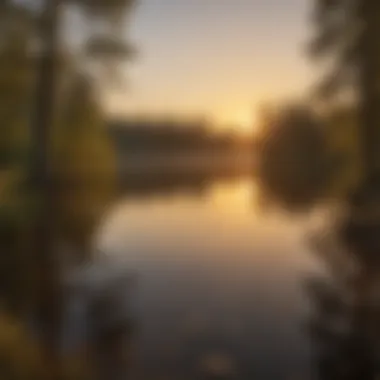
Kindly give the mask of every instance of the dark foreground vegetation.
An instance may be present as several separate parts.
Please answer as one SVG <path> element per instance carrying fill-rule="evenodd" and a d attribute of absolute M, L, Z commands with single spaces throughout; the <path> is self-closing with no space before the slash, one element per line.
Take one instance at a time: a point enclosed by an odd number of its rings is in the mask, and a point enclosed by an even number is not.
<path fill-rule="evenodd" d="M 310 104 L 273 109 L 263 114 L 263 129 L 258 143 L 260 147 L 259 176 L 265 199 L 291 212 L 308 212 L 314 208 L 323 206 L 331 211 L 325 226 L 312 237 L 312 245 L 326 268 L 326 276 L 313 278 L 308 282 L 307 291 L 313 301 L 313 305 L 308 328 L 315 346 L 316 372 L 321 379 L 376 379 L 379 374 L 379 363 L 378 350 L 380 339 L 378 325 L 380 319 L 378 294 L 379 288 L 378 262 L 380 222 L 379 216 L 380 184 L 379 157 L 380 93 L 375 81 L 379 73 L 379 58 L 380 46 L 378 42 L 380 3 L 363 0 L 347 1 L 319 1 L 315 1 L 313 17 L 315 37 L 310 44 L 310 53 L 313 59 L 324 62 L 332 62 L 331 68 L 317 85 Z"/>

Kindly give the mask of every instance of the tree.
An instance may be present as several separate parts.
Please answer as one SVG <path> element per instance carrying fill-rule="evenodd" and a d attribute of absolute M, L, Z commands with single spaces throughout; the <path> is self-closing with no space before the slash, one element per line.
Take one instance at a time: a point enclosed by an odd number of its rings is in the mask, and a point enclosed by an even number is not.
<path fill-rule="evenodd" d="M 364 156 L 366 176 L 371 178 L 377 175 L 379 168 L 379 159 L 376 153 L 380 137 L 377 125 L 380 120 L 380 114 L 378 105 L 380 101 L 380 94 L 376 84 L 379 73 L 380 47 L 377 41 L 377 36 L 380 30 L 379 22 L 380 18 L 380 3 L 363 0 L 315 0 L 314 17 L 316 33 L 314 39 L 310 45 L 310 51 L 313 58 L 324 61 L 331 62 L 332 69 L 327 73 L 319 86 L 318 94 L 322 100 L 327 100 L 331 104 L 340 100 L 343 94 L 344 98 L 353 100 L 357 111 L 361 130 L 362 152 Z"/>
<path fill-rule="evenodd" d="M 29 116 L 31 100 L 31 89 L 34 78 L 34 74 L 32 70 L 33 62 L 33 58 L 28 52 L 29 34 L 33 27 L 34 21 L 32 15 L 21 7 L 13 4 L 8 4 L 8 6 L 1 8 L 0 13 L 1 32 L 0 63 L 0 125 L 1 129 L 0 146 L 1 155 L 0 160 L 0 167 L 4 169 L 25 157 L 26 150 L 25 149 L 28 134 L 25 126 Z"/>
<path fill-rule="evenodd" d="M 86 78 L 80 77 L 74 83 L 67 95 L 56 137 L 54 164 L 54 174 L 57 184 L 55 197 L 57 224 L 58 237 L 71 244 L 79 254 L 78 260 L 88 260 L 89 241 L 100 218 L 111 201 L 115 190 L 114 186 L 116 181 L 116 158 L 104 124 L 100 106 L 94 92 L 93 85 Z"/>
<path fill-rule="evenodd" d="M 31 89 L 34 78 L 33 68 L 33 57 L 29 54 L 28 45 L 30 33 L 34 24 L 33 16 L 21 6 L 8 2 L 1 7 L 0 13 L 2 37 L 0 51 L 0 164 L 1 192 L 0 217 L 1 271 L 1 299 L 4 307 L 17 315 L 25 315 L 25 301 L 32 295 L 27 291 L 31 289 L 31 277 L 28 269 L 30 262 L 25 249 L 28 244 L 27 239 L 31 210 L 30 197 L 24 189 L 29 135 L 27 125 L 31 101 Z"/>
<path fill-rule="evenodd" d="M 378 302 L 373 295 L 378 286 L 380 235 L 379 205 L 380 199 L 380 158 L 378 151 L 380 140 L 380 90 L 378 83 L 380 72 L 380 46 L 378 39 L 380 28 L 380 5 L 379 1 L 359 0 L 314 0 L 315 37 L 310 45 L 310 51 L 313 58 L 327 64 L 329 69 L 317 88 L 317 100 L 323 104 L 325 141 L 329 147 L 327 179 L 332 182 L 332 188 L 344 210 L 343 217 L 334 219 L 334 224 L 329 226 L 337 242 L 331 250 L 324 247 L 317 248 L 325 261 L 330 263 L 332 254 L 335 258 L 338 251 L 341 263 L 354 262 L 348 281 L 331 297 L 330 282 L 314 296 L 318 317 L 312 331 L 317 331 L 325 354 L 321 364 L 321 379 L 374 379 L 378 372 L 376 365 L 376 353 L 380 337 L 377 325 L 380 318 Z M 299 178 L 308 178 L 304 171 L 296 169 L 298 161 L 309 164 L 319 157 L 318 150 L 305 142 L 305 134 L 299 132 L 294 119 L 287 117 L 288 123 L 282 123 L 282 135 L 275 127 L 269 128 L 268 138 L 263 140 L 261 156 L 268 158 L 260 161 L 260 176 L 269 194 L 287 206 L 287 199 L 305 200 L 303 194 L 307 194 L 305 205 L 309 210 L 325 191 L 319 192 L 327 182 L 305 182 L 314 185 L 304 187 Z M 331 309 L 339 304 L 340 299 L 349 299 L 349 304 L 343 313 L 344 334 L 337 334 L 329 328 Z M 336 168 L 355 168 L 345 171 L 350 184 L 342 186 L 340 172 Z M 268 124 L 280 125 L 277 114 Z M 285 169 L 285 162 L 290 162 L 293 157 L 292 170 Z M 334 320 L 332 326 L 342 326 L 342 322 Z M 311 135 L 310 122 L 308 126 L 302 128 Z M 341 141 L 344 135 L 349 135 L 351 140 Z M 343 273 L 334 271 L 335 280 Z M 294 137 L 295 131 L 304 138 Z M 303 193 L 301 189 L 314 190 Z M 345 163 L 349 157 L 352 164 Z"/>
<path fill-rule="evenodd" d="M 379 336 L 377 325 L 379 318 L 378 300 L 373 298 L 373 292 L 377 289 L 380 220 L 379 221 L 380 162 L 377 148 L 380 142 L 379 124 L 380 120 L 380 92 L 378 88 L 380 49 L 377 39 L 379 33 L 380 3 L 366 0 L 317 0 L 315 4 L 316 36 L 311 49 L 315 57 L 329 58 L 334 64 L 332 71 L 328 73 L 320 88 L 323 100 L 336 103 L 340 96 L 350 94 L 356 122 L 361 174 L 359 180 L 345 203 L 345 216 L 335 227 L 341 249 L 348 260 L 354 258 L 355 270 L 350 282 L 344 289 L 351 301 L 348 322 L 348 338 L 351 344 L 345 346 L 354 350 L 357 355 L 351 355 L 351 370 L 337 378 L 349 378 L 373 379 L 377 377 L 376 359 Z"/>
<path fill-rule="evenodd" d="M 328 143 L 332 158 L 331 164 L 333 168 L 333 172 L 331 176 L 331 182 L 329 185 L 329 193 L 332 199 L 340 200 L 344 199 L 355 190 L 362 179 L 362 162 L 360 148 L 360 144 L 358 123 L 356 111 L 352 106 L 336 107 L 325 115 L 325 128 L 326 138 Z"/>
<path fill-rule="evenodd" d="M 7 194 L 12 194 L 12 202 L 5 198 L 2 210 L 2 227 L 9 227 L 9 216 L 14 220 L 13 226 L 2 234 L 2 244 L 8 242 L 3 258 L 12 258 L 12 263 L 28 269 L 28 273 L 32 272 L 36 287 L 33 312 L 41 323 L 45 362 L 48 367 L 59 367 L 59 344 L 60 322 L 62 313 L 59 277 L 60 268 L 56 265 L 56 238 L 63 233 L 61 227 L 73 224 L 80 229 L 73 219 L 79 217 L 63 207 L 68 203 L 55 203 L 62 199 L 63 191 L 55 191 L 62 185 L 67 191 L 67 173 L 73 173 L 61 169 L 65 160 L 69 157 L 70 149 L 64 154 L 59 154 L 60 161 L 55 160 L 54 147 L 57 134 L 65 139 L 66 149 L 72 141 L 78 142 L 77 153 L 81 155 L 84 147 L 91 146 L 85 158 L 94 162 L 94 155 L 101 151 L 107 168 L 111 166 L 112 154 L 104 139 L 104 132 L 100 126 L 101 117 L 92 117 L 102 112 L 99 103 L 89 105 L 87 96 L 83 104 L 85 115 L 77 113 L 78 139 L 73 129 L 62 134 L 64 122 L 60 122 L 61 107 L 68 99 L 66 91 L 61 91 L 62 68 L 69 69 L 70 76 L 65 75 L 65 90 L 78 86 L 78 77 L 89 76 L 93 84 L 90 91 L 98 91 L 100 82 L 104 77 L 103 68 L 113 71 L 113 64 L 129 55 L 131 50 L 124 40 L 125 32 L 116 34 L 114 29 L 122 26 L 133 1 L 69 1 L 46 0 L 40 9 L 35 7 L 33 1 L 0 1 L 1 34 L 0 57 L 0 96 L 4 107 L 0 107 L 4 158 L 3 165 L 14 173 L 15 168 L 21 168 L 21 176 L 7 180 Z M 89 41 L 78 49 L 73 49 L 70 41 L 64 40 L 63 46 L 58 43 L 66 26 L 61 13 L 63 3 L 81 13 L 82 26 L 86 25 L 90 31 L 83 39 Z M 25 159 L 17 163 L 10 157 L 16 152 L 30 153 L 31 164 L 25 165 Z M 20 242 L 27 242 L 28 246 L 20 248 L 24 253 L 27 248 L 29 261 L 11 253 L 18 252 Z M 82 194 L 82 199 L 87 199 L 89 185 L 86 177 L 86 193 L 81 193 L 82 187 L 75 183 L 74 192 Z M 85 212 L 80 226 L 92 224 L 93 216 Z M 27 209 L 23 206 L 25 199 L 30 200 L 33 207 Z M 28 125 L 33 107 L 35 112 L 30 131 Z M 31 173 L 32 181 L 26 182 L 23 174 Z M 62 208 L 59 216 L 52 212 L 58 205 Z M 20 214 L 26 217 L 27 222 L 19 218 Z M 82 124 L 87 124 L 87 128 L 82 128 Z M 70 230 L 70 238 L 75 238 Z M 37 105 L 31 106 L 35 99 Z"/>
<path fill-rule="evenodd" d="M 52 213 L 54 206 L 54 200 L 53 179 L 51 169 L 50 151 L 55 114 L 58 69 L 57 62 L 60 46 L 61 6 L 65 2 L 58 0 L 47 0 L 43 3 L 42 10 L 40 32 L 37 37 L 43 49 L 39 62 L 36 92 L 36 102 L 34 118 L 32 125 L 32 183 L 39 198 L 39 207 L 35 216 L 33 246 L 39 271 L 38 305 L 36 310 L 38 318 L 42 325 L 45 354 L 48 363 L 53 363 L 52 372 L 58 364 L 58 350 L 61 312 L 61 299 L 59 279 L 59 271 L 57 267 L 52 238 L 55 234 L 55 219 Z M 107 64 L 112 63 L 121 56 L 121 41 L 112 34 L 123 19 L 125 12 L 132 4 L 132 0 L 99 0 L 95 1 L 77 0 L 68 0 L 66 4 L 74 7 L 83 12 L 89 22 L 89 26 L 94 30 L 89 39 L 92 56 L 101 58 Z M 118 36 L 125 35 L 119 32 Z"/>
<path fill-rule="evenodd" d="M 288 208 L 294 211 L 307 209 L 326 195 L 326 189 L 329 176 L 329 158 L 324 131 L 319 119 L 311 110 L 300 105 L 287 106 L 275 112 L 266 112 L 262 127 L 257 138 L 258 155 L 257 164 L 257 172 L 260 188 L 266 198 L 283 207 Z"/>

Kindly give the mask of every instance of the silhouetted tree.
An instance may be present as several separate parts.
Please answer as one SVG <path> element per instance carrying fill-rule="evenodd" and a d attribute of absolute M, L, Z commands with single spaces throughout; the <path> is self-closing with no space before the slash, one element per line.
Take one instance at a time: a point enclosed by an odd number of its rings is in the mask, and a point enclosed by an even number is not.
<path fill-rule="evenodd" d="M 308 209 L 325 195 L 327 182 L 329 177 L 328 156 L 327 144 L 322 124 L 316 115 L 306 107 L 299 105 L 289 106 L 272 113 L 266 118 L 257 138 L 258 155 L 257 166 L 257 174 L 261 190 L 266 198 L 283 207 L 293 210 L 299 210 Z"/>
<path fill-rule="evenodd" d="M 63 5 L 71 5 L 82 11 L 94 32 L 86 38 L 90 39 L 87 48 L 93 59 L 101 57 L 108 65 L 126 54 L 125 46 L 120 39 L 115 37 L 125 34 L 115 34 L 115 29 L 120 23 L 125 15 L 125 10 L 130 8 L 132 0 L 101 0 L 97 1 L 75 0 L 45 0 L 42 5 L 38 38 L 41 47 L 35 96 L 36 102 L 34 118 L 32 125 L 32 144 L 33 148 L 32 163 L 32 172 L 35 191 L 39 198 L 37 211 L 35 219 L 34 240 L 33 248 L 36 256 L 40 285 L 37 293 L 39 297 L 37 312 L 39 320 L 42 324 L 43 338 L 46 356 L 55 368 L 58 363 L 58 351 L 61 311 L 61 298 L 59 280 L 59 270 L 54 252 L 53 240 L 55 224 L 53 211 L 54 207 L 53 184 L 50 155 L 53 126 L 55 119 L 56 96 L 58 81 L 58 71 L 57 61 L 60 49 L 61 25 L 62 25 L 61 12 Z M 98 24 L 102 24 L 102 29 L 97 28 Z"/>
<path fill-rule="evenodd" d="M 101 86 L 105 88 L 105 75 L 116 71 L 115 63 L 130 55 L 132 50 L 125 40 L 126 32 L 121 30 L 125 25 L 133 1 L 93 1 L 47 0 L 42 2 L 20 1 L 0 1 L 0 25 L 1 31 L 0 58 L 0 108 L 2 168 L 9 169 L 10 175 L 1 175 L 6 185 L 2 191 L 1 224 L 2 265 L 2 289 L 2 295 L 6 295 L 7 306 L 22 316 L 24 311 L 20 298 L 33 300 L 33 313 L 41 324 L 42 339 L 46 367 L 59 367 L 60 328 L 62 312 L 61 308 L 60 269 L 55 251 L 59 227 L 63 231 L 62 225 L 70 225 L 70 216 L 73 229 L 80 230 L 74 220 L 78 215 L 68 211 L 67 193 L 64 202 L 60 203 L 61 211 L 57 218 L 57 195 L 56 189 L 60 186 L 59 176 L 67 181 L 67 173 L 73 174 L 71 170 L 61 171 L 62 163 L 70 156 L 69 139 L 76 139 L 75 133 L 62 134 L 59 130 L 68 126 L 59 120 L 69 107 L 60 112 L 62 103 L 67 104 L 67 94 L 61 91 L 63 83 L 65 89 L 79 86 L 78 77 L 87 77 L 91 82 L 90 91 L 98 91 Z M 102 139 L 100 103 L 92 104 L 89 96 L 70 92 L 84 102 L 78 105 L 82 114 L 74 112 L 79 133 L 77 152 L 87 149 L 86 160 L 94 162 L 94 155 L 103 154 L 103 163 L 110 168 L 110 159 L 105 156 L 109 150 Z M 67 30 L 66 8 L 70 8 L 81 15 L 82 30 L 87 30 L 80 48 L 73 49 L 69 41 L 63 40 L 63 31 Z M 53 155 L 57 134 L 66 139 L 65 143 L 61 140 L 60 148 L 66 146 L 65 155 Z M 81 225 L 90 225 L 90 216 L 86 212 Z M 83 187 L 77 185 L 71 190 L 77 195 Z M 32 181 L 26 184 L 25 173 L 31 173 Z M 29 165 L 25 166 L 26 153 L 31 153 Z M 26 127 L 33 110 L 33 117 L 30 130 Z M 26 279 L 33 273 L 33 287 Z M 71 232 L 70 237 L 78 242 L 78 238 Z M 25 268 L 23 282 L 19 277 Z M 24 290 L 16 289 L 25 282 Z M 88 199 L 84 193 L 82 199 Z"/>
<path fill-rule="evenodd" d="M 379 75 L 380 46 L 377 41 L 380 17 L 380 3 L 366 0 L 343 1 L 337 0 L 317 0 L 315 4 L 315 19 L 317 27 L 317 35 L 310 49 L 316 57 L 326 58 L 336 63 L 332 70 L 327 74 L 319 90 L 323 100 L 328 99 L 332 105 L 343 98 L 349 98 L 354 106 L 352 110 L 356 112 L 362 174 L 361 179 L 347 200 L 344 218 L 335 227 L 337 237 L 346 260 L 354 260 L 355 270 L 349 283 L 344 287 L 344 291 L 349 294 L 350 304 L 347 320 L 347 332 L 339 347 L 336 358 L 330 362 L 330 369 L 337 366 L 343 355 L 346 359 L 340 372 L 325 372 L 321 378 L 356 379 L 375 379 L 378 374 L 377 355 L 379 337 L 376 326 L 379 320 L 378 301 L 374 295 L 377 291 L 378 263 L 380 221 L 377 213 L 379 201 L 379 157 L 378 153 L 380 112 L 380 93 L 377 83 Z"/>
<path fill-rule="evenodd" d="M 378 151 L 380 140 L 380 89 L 377 83 L 380 73 L 380 46 L 378 39 L 380 28 L 380 2 L 365 0 L 315 0 L 313 19 L 316 31 L 314 39 L 310 45 L 311 57 L 327 62 L 330 69 L 317 87 L 317 99 L 322 102 L 325 121 L 324 130 L 311 127 L 311 121 L 301 123 L 287 116 L 286 123 L 278 123 L 280 112 L 269 118 L 268 137 L 262 139 L 259 166 L 259 177 L 264 190 L 281 205 L 288 207 L 288 203 L 299 203 L 308 209 L 330 192 L 330 181 L 340 183 L 339 173 L 336 169 L 336 152 L 328 137 L 339 135 L 338 128 L 350 121 L 350 136 L 357 140 L 352 151 L 357 171 L 347 189 L 351 190 L 347 195 L 343 190 L 338 200 L 343 204 L 343 214 L 328 227 L 336 243 L 331 246 L 319 245 L 317 249 L 325 262 L 330 275 L 327 279 L 314 281 L 310 291 L 314 300 L 315 308 L 310 327 L 319 347 L 320 379 L 375 379 L 379 372 L 377 356 L 380 338 L 377 326 L 380 319 L 378 293 L 380 234 L 379 202 L 380 198 L 380 157 Z M 338 108 L 343 105 L 351 116 L 344 119 Z M 331 145 L 327 150 L 334 154 L 325 156 L 324 144 L 316 144 L 321 141 Z M 307 165 L 319 174 L 315 178 L 307 173 Z M 350 271 L 346 267 L 347 263 L 352 264 Z M 318 137 L 322 130 L 325 138 Z M 295 130 L 302 138 L 295 137 Z M 324 163 L 314 167 L 315 162 Z M 322 241 L 328 238 L 322 234 Z"/>
<path fill-rule="evenodd" d="M 363 152 L 367 175 L 370 178 L 378 172 L 379 159 L 377 153 L 377 147 L 379 140 L 378 122 L 380 117 L 378 108 L 379 100 L 379 91 L 376 84 L 379 73 L 380 48 L 377 42 L 377 36 L 380 29 L 379 24 L 379 3 L 363 0 L 346 1 L 342 0 L 315 0 L 314 16 L 316 35 L 310 46 L 310 51 L 313 58 L 333 62 L 331 71 L 326 74 L 319 87 L 319 95 L 330 103 L 342 99 L 342 92 L 345 98 L 353 100 L 358 106 L 359 119 Z"/>

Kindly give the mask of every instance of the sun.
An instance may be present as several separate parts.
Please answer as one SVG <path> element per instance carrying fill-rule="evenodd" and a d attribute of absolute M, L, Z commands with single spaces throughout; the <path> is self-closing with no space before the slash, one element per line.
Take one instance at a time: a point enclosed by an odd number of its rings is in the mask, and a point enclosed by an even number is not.
<path fill-rule="evenodd" d="M 250 135 L 255 132 L 254 131 L 255 123 L 253 112 L 242 111 L 238 112 L 237 112 L 235 116 L 231 118 L 231 123 L 232 123 L 237 127 L 235 127 L 237 131 L 238 132 L 244 135 Z"/>
<path fill-rule="evenodd" d="M 252 116 L 250 113 L 244 112 L 240 112 L 236 114 L 235 118 L 235 122 L 240 125 L 241 125 L 242 128 L 247 129 L 251 124 L 252 120 Z"/>
<path fill-rule="evenodd" d="M 239 135 L 246 136 L 252 136 L 255 131 L 255 116 L 253 112 L 241 110 L 242 111 L 232 112 L 225 114 L 220 113 L 216 119 L 219 131 L 230 131 Z"/>

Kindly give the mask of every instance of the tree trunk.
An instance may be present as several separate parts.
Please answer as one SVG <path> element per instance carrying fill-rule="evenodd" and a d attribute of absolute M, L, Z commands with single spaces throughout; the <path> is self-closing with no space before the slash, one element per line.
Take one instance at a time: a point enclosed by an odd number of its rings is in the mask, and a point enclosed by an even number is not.
<path fill-rule="evenodd" d="M 37 78 L 35 98 L 35 112 L 31 130 L 32 142 L 32 178 L 33 196 L 37 198 L 37 208 L 33 225 L 32 248 L 36 267 L 36 302 L 34 314 L 40 329 L 42 344 L 46 360 L 46 365 L 56 373 L 59 363 L 59 354 L 61 315 L 61 300 L 58 262 L 54 256 L 54 231 L 53 184 L 50 163 L 50 153 L 54 120 L 54 113 L 57 78 L 58 42 L 58 12 L 59 0 L 45 0 L 44 8 L 41 15 L 40 32 L 41 50 L 37 70 Z"/>
<path fill-rule="evenodd" d="M 358 70 L 358 81 L 360 105 L 360 116 L 362 132 L 362 145 L 364 160 L 365 179 L 371 185 L 379 182 L 380 172 L 380 163 L 378 151 L 380 144 L 380 88 L 379 84 L 380 76 L 379 70 L 380 64 L 380 44 L 378 38 L 380 31 L 380 3 L 376 1 L 363 0 L 359 10 L 363 27 L 360 38 Z"/>

